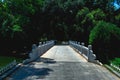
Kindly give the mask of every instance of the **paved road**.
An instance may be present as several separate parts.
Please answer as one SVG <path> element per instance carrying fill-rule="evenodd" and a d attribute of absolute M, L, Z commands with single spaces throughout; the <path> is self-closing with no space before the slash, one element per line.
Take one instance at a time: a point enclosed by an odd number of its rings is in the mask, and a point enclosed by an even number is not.
<path fill-rule="evenodd" d="M 71 47 L 67 46 L 55 46 L 53 47 L 43 55 L 42 55 L 40 59 L 39 59 L 35 62 L 29 63 L 31 64 L 24 65 L 14 73 L 7 79 L 11 80 L 120 80 L 120 79 L 103 67 L 96 64 L 91 63 L 87 62 L 84 58 L 74 51 Z"/>

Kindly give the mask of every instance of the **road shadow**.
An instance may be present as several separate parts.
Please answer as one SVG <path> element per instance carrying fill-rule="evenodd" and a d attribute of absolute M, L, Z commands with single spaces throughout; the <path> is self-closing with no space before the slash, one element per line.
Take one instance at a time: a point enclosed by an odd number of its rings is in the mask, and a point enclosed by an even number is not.
<path fill-rule="evenodd" d="M 54 59 L 46 58 L 41 57 L 34 62 L 42 62 L 48 64 L 55 64 L 56 62 Z"/>
<path fill-rule="evenodd" d="M 53 70 L 49 68 L 43 68 L 45 67 L 41 68 L 37 68 L 33 66 L 24 66 L 22 67 L 10 76 L 10 79 L 7 80 L 29 80 L 40 79 L 44 79 L 47 75 L 51 74 L 49 73 L 54 71 Z"/>

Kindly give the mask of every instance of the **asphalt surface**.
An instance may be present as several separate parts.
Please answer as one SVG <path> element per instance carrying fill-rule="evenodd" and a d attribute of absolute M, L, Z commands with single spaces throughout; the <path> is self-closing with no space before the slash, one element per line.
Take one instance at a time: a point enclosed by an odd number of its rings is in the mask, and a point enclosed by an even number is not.
<path fill-rule="evenodd" d="M 87 62 L 86 60 L 75 51 L 69 46 L 55 46 L 53 47 L 43 55 L 36 61 L 26 65 L 24 65 L 20 68 L 17 70 L 6 79 L 4 80 L 120 80 L 119 78 L 110 72 L 105 68 L 96 64 Z"/>

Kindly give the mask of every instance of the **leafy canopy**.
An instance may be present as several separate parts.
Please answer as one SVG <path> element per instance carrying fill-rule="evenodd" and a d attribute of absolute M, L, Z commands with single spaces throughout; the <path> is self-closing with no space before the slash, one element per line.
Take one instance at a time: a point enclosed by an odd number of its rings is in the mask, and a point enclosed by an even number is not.
<path fill-rule="evenodd" d="M 108 43 L 111 38 L 111 35 L 113 35 L 119 39 L 120 41 L 120 28 L 118 27 L 114 24 L 105 22 L 106 21 L 99 21 L 98 23 L 93 29 L 90 34 L 89 39 L 89 43 L 92 44 L 95 42 L 93 41 L 100 40 L 107 43 L 107 41 Z"/>

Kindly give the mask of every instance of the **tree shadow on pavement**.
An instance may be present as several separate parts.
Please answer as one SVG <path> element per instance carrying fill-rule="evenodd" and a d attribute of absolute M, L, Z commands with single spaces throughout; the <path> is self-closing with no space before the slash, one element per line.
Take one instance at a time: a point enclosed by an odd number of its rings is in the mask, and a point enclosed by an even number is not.
<path fill-rule="evenodd" d="M 52 70 L 53 73 L 53 70 L 49 68 L 43 68 L 45 67 L 39 68 L 37 66 L 37 68 L 33 66 L 24 66 L 22 67 L 13 74 L 11 75 L 9 80 L 32 80 L 39 79 L 43 79 L 48 75 L 49 75 Z"/>
<path fill-rule="evenodd" d="M 42 62 L 48 64 L 53 64 L 57 62 L 53 60 L 55 59 L 45 58 L 42 57 L 35 61 L 36 62 Z"/>

